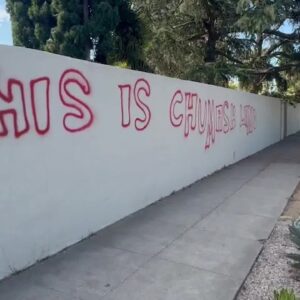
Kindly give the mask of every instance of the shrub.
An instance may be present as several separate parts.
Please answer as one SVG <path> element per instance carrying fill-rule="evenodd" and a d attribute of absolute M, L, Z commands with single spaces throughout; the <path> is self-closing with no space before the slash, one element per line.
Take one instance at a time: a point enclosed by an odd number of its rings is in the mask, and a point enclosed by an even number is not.
<path fill-rule="evenodd" d="M 290 291 L 286 289 L 283 289 L 278 292 L 279 291 L 274 291 L 274 300 L 297 300 L 296 296 L 293 291 L 293 290 Z"/>
<path fill-rule="evenodd" d="M 289 227 L 291 241 L 295 244 L 298 250 L 300 250 L 300 219 L 299 219 L 295 221 Z M 290 254 L 287 255 L 287 256 L 294 261 L 293 266 L 300 269 L 300 254 L 292 253 Z"/>

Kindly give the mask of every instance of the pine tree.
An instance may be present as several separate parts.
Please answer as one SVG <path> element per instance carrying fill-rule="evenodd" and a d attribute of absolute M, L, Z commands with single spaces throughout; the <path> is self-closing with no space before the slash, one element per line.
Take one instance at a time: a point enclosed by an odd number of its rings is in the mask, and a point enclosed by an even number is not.
<path fill-rule="evenodd" d="M 23 1 L 15 0 L 7 0 L 7 10 L 11 14 L 13 33 L 13 39 L 15 45 L 38 49 L 81 59 L 91 59 L 96 62 L 113 64 L 118 61 L 126 61 L 130 67 L 141 69 L 146 69 L 143 59 L 143 43 L 142 28 L 135 13 L 131 8 L 130 2 L 123 0 L 27 0 Z"/>
<path fill-rule="evenodd" d="M 300 0 L 217 0 L 154 0 L 150 1 L 134 0 L 134 7 L 149 29 L 146 50 L 147 62 L 157 73 L 224 86 L 233 78 L 238 78 L 241 85 L 248 90 L 253 92 L 270 93 L 268 86 L 275 85 L 280 96 L 287 87 L 286 80 L 286 74 L 299 72 Z M 287 22 L 292 22 L 293 32 L 289 34 L 281 32 L 281 25 Z"/>
<path fill-rule="evenodd" d="M 19 46 L 24 46 L 30 48 L 34 48 L 39 49 L 39 45 L 38 41 L 35 36 L 34 31 L 34 25 L 33 21 L 29 18 L 29 9 L 31 5 L 31 0 L 7 0 L 7 10 L 11 16 L 13 37 L 14 45 Z"/>

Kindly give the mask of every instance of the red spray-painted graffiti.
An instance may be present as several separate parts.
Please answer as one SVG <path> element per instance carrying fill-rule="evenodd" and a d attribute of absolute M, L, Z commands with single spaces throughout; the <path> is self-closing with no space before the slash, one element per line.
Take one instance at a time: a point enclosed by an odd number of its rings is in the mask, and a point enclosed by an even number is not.
<path fill-rule="evenodd" d="M 200 135 L 204 134 L 206 131 L 205 148 L 206 149 L 210 148 L 215 142 L 217 132 L 226 134 L 236 128 L 236 108 L 234 104 L 227 101 L 225 101 L 221 104 L 216 105 L 214 100 L 211 99 L 203 101 L 197 93 L 192 93 L 188 92 L 184 93 L 180 90 L 177 90 L 174 95 L 170 104 L 169 111 L 169 115 L 170 121 L 173 127 L 178 127 L 182 126 L 184 129 L 184 136 L 188 137 L 192 131 L 197 130 Z M 252 133 L 255 129 L 256 118 L 255 109 L 249 105 L 242 107 L 241 105 L 241 112 L 244 116 L 241 120 L 241 126 L 245 126 L 247 129 L 247 134 Z"/>
<path fill-rule="evenodd" d="M 30 101 L 26 101 L 25 97 L 24 88 L 25 84 L 21 81 L 13 78 L 8 79 L 7 84 L 7 92 L 5 93 L 0 90 L 0 137 L 6 137 L 9 133 L 6 116 L 9 115 L 13 117 L 14 136 L 18 138 L 30 131 L 30 125 L 27 112 L 31 109 L 36 132 L 40 135 L 45 135 L 50 129 L 50 92 L 51 82 L 49 77 L 39 77 L 29 81 L 30 95 Z M 93 114 L 91 109 L 86 103 L 86 97 L 91 96 L 91 88 L 89 82 L 86 78 L 80 71 L 73 69 L 68 69 L 61 75 L 59 83 L 59 94 L 61 102 L 68 109 L 63 118 L 63 125 L 66 131 L 71 132 L 75 132 L 82 131 L 90 127 L 93 122 Z M 78 90 L 83 94 L 82 98 L 78 98 Z M 77 89 L 76 93 L 70 88 Z"/>
<path fill-rule="evenodd" d="M 151 88 L 149 82 L 142 78 L 136 81 L 133 88 L 130 84 L 124 84 L 118 85 L 120 90 L 121 98 L 121 125 L 125 128 L 131 126 L 131 117 L 134 111 L 134 110 L 138 109 L 139 113 L 143 115 L 142 117 L 135 117 L 134 127 L 138 131 L 142 131 L 147 128 L 151 120 L 151 111 L 149 107 L 145 102 L 145 99 L 141 98 L 144 93 L 145 98 L 149 98 L 151 94 Z M 133 97 L 136 105 L 133 108 L 132 102 Z"/>
<path fill-rule="evenodd" d="M 31 101 L 32 109 L 34 120 L 35 128 L 38 134 L 43 135 L 44 135 L 49 131 L 50 127 L 50 79 L 47 77 L 40 77 L 42 78 L 35 79 L 30 81 Z M 43 91 L 39 94 L 45 96 L 44 102 L 41 103 L 43 104 L 38 103 L 38 100 L 43 99 L 41 97 L 37 100 L 36 92 L 37 86 L 41 84 L 42 83 L 46 84 L 45 85 L 45 94 Z M 42 126 L 43 120 L 46 120 L 45 123 L 44 127 Z M 44 110 L 45 112 L 43 115 L 40 110 Z M 42 108 L 38 110 L 37 107 Z"/>
<path fill-rule="evenodd" d="M 246 105 L 244 106 L 240 105 L 240 127 L 245 127 L 247 135 L 253 132 L 256 128 L 256 113 L 255 109 L 251 106 L 250 105 Z"/>
<path fill-rule="evenodd" d="M 91 89 L 90 85 L 88 81 L 82 73 L 74 69 L 70 69 L 65 71 L 62 75 L 60 79 L 59 87 L 59 91 L 61 102 L 67 107 L 71 108 L 74 112 L 70 112 L 66 113 L 63 119 L 63 124 L 65 129 L 70 132 L 74 132 L 81 131 L 91 126 L 93 122 L 93 114 L 91 110 L 87 104 L 77 97 L 69 90 L 69 86 L 72 85 L 79 87 L 83 94 L 87 96 L 91 94 Z M 72 119 L 77 119 L 82 120 L 82 124 L 75 125 L 75 126 L 68 123 L 68 120 L 72 121 Z"/>
<path fill-rule="evenodd" d="M 8 136 L 7 116 L 12 117 L 14 135 L 17 139 L 30 131 L 30 124 L 27 112 L 31 111 L 36 133 L 40 135 L 45 135 L 49 132 L 51 125 L 51 118 L 50 114 L 51 100 L 54 90 L 49 77 L 43 76 L 29 80 L 29 101 L 26 101 L 25 84 L 19 80 L 14 78 L 7 79 L 7 92 L 0 91 L 0 137 Z M 201 135 L 205 135 L 205 149 L 210 148 L 215 142 L 217 134 L 227 134 L 236 128 L 236 109 L 235 104 L 224 101 L 218 104 L 214 99 L 203 100 L 197 93 L 177 91 L 173 95 L 169 108 L 169 118 L 173 127 L 182 127 L 186 138 L 193 132 L 197 132 Z M 58 90 L 59 101 L 67 111 L 63 114 L 62 126 L 68 132 L 73 133 L 86 130 L 94 123 L 94 114 L 88 103 L 92 89 L 88 79 L 77 69 L 67 69 L 60 75 Z M 132 84 L 118 84 L 120 94 L 121 106 L 121 124 L 124 129 L 133 125 L 136 131 L 144 131 L 150 124 L 152 117 L 150 106 L 151 87 L 149 82 L 143 78 L 139 78 Z M 250 105 L 240 105 L 240 128 L 245 128 L 247 136 L 256 129 L 256 110 Z M 50 94 L 52 87 L 52 95 Z"/>
<path fill-rule="evenodd" d="M 7 91 L 6 96 L 1 90 L 0 93 L 0 110 L 0 137 L 7 136 L 9 132 L 5 120 L 4 116 L 11 115 L 13 119 L 14 133 L 15 137 L 18 138 L 25 134 L 25 133 L 29 131 L 29 124 L 26 107 L 24 89 L 22 82 L 16 79 L 10 78 L 7 83 Z"/>

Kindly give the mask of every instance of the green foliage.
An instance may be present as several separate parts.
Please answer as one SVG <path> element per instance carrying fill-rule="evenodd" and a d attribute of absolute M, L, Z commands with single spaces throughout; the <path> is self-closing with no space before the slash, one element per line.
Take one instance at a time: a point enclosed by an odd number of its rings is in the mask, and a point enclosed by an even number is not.
<path fill-rule="evenodd" d="M 28 11 L 32 1 L 27 0 L 25 1 L 16 1 L 18 0 L 12 1 L 7 1 L 7 9 L 10 14 L 12 22 L 12 28 L 14 44 L 17 46 L 23 46 L 31 48 L 38 48 L 39 46 L 34 34 L 34 25 L 33 21 L 29 18 Z M 19 20 L 16 23 L 15 20 Z"/>
<path fill-rule="evenodd" d="M 15 45 L 38 49 L 82 59 L 91 59 L 97 62 L 113 64 L 118 61 L 127 61 L 128 65 L 134 68 L 141 69 L 146 69 L 147 67 L 143 62 L 143 39 L 142 28 L 136 14 L 131 8 L 131 2 L 124 0 L 27 0 L 23 1 L 17 0 L 7 0 L 7 9 L 11 16 L 13 33 L 13 39 Z"/>
<path fill-rule="evenodd" d="M 210 0 L 154 0 L 150 1 L 138 0 L 133 0 L 134 8 L 139 14 L 147 29 L 147 41 L 145 49 L 147 62 L 157 73 L 192 80 L 225 86 L 234 78 L 238 78 L 240 87 L 252 92 L 268 94 L 273 94 L 275 89 L 278 96 L 286 96 L 287 90 L 293 88 L 289 86 L 289 76 L 299 73 L 300 64 L 299 55 L 299 38 L 300 0 L 265 0 L 222 0 L 218 1 Z M 287 22 L 291 23 L 294 29 L 291 34 L 286 34 L 281 31 L 281 26 Z M 289 93 L 289 97 L 297 97 L 297 93 Z"/>
<path fill-rule="evenodd" d="M 300 250 L 300 219 L 299 219 L 295 221 L 289 227 L 291 241 L 295 244 L 298 250 Z M 296 268 L 300 269 L 300 255 L 299 253 L 297 254 L 288 254 L 287 256 L 294 261 L 293 266 Z"/>
<path fill-rule="evenodd" d="M 281 97 L 291 102 L 296 102 L 300 101 L 299 95 L 296 82 L 298 80 L 295 75 L 299 74 L 300 68 L 299 46 L 300 44 L 300 24 L 299 22 L 300 2 L 296 0 L 256 1 L 240 0 L 238 10 L 241 14 L 238 25 L 248 38 L 254 39 L 256 43 L 254 55 L 250 60 L 250 76 L 243 76 L 242 81 L 247 86 L 250 82 L 251 89 L 251 76 L 256 86 L 259 86 L 259 91 L 265 94 L 273 94 L 275 88 L 277 96 Z M 283 25 L 290 24 L 291 33 L 285 33 L 281 30 Z M 265 86 L 273 87 L 272 91 L 265 90 Z"/>
<path fill-rule="evenodd" d="M 55 15 L 55 25 L 51 29 L 50 34 L 46 42 L 43 46 L 44 50 L 51 52 L 78 58 L 83 59 L 87 58 L 87 54 L 86 47 L 90 47 L 89 42 L 89 37 L 86 33 L 86 30 L 83 18 L 83 6 L 82 1 L 76 0 L 71 0 L 67 1 L 61 0 L 52 0 L 51 3 L 51 12 L 54 17 Z"/>
<path fill-rule="evenodd" d="M 37 0 L 7 0 L 7 8 L 11 16 L 14 41 L 15 45 L 39 49 L 83 59 L 92 59 L 97 62 L 112 64 L 125 61 L 127 66 L 136 69 L 150 71 L 165 75 L 228 87 L 233 78 L 237 78 L 240 88 L 253 92 L 282 97 L 290 102 L 300 101 L 300 87 L 299 83 L 300 65 L 300 0 L 294 0 L 178 0 Z M 293 30 L 289 33 L 282 32 L 282 24 L 290 23 Z"/>
<path fill-rule="evenodd" d="M 241 16 L 237 22 L 240 28 L 244 31 L 249 31 L 262 32 L 266 29 L 269 28 L 270 24 L 274 24 L 277 20 L 277 16 L 278 12 L 275 1 L 256 1 L 242 0 L 238 2 L 237 11 Z"/>
<path fill-rule="evenodd" d="M 297 300 L 295 293 L 294 294 L 293 290 L 290 291 L 286 289 L 283 289 L 278 292 L 279 291 L 274 291 L 274 300 Z"/>
<path fill-rule="evenodd" d="M 235 81 L 233 80 L 231 80 L 228 85 L 228 88 L 235 90 L 238 90 L 239 89 L 239 85 L 236 79 Z"/>
<path fill-rule="evenodd" d="M 171 76 L 215 84 L 222 83 L 222 85 L 227 85 L 231 74 L 231 67 L 226 65 L 226 54 L 231 55 L 229 49 L 236 48 L 238 42 L 234 46 L 232 41 L 235 37 L 231 38 L 229 34 L 234 33 L 234 24 L 237 20 L 238 16 L 235 11 L 236 3 L 227 0 L 215 1 L 191 0 L 179 0 L 165 1 L 157 0 L 151 1 L 135 0 L 133 2 L 148 30 L 148 36 L 146 50 L 147 63 L 158 73 Z M 225 56 L 220 56 L 221 51 Z"/>

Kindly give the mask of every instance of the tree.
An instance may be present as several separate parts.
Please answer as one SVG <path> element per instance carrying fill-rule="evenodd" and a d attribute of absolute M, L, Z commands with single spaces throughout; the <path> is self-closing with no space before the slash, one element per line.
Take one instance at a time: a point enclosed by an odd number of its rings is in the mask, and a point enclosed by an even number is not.
<path fill-rule="evenodd" d="M 237 20 L 237 16 L 234 5 L 226 1 L 202 1 L 196 0 L 148 1 L 136 0 L 134 2 L 136 9 L 140 14 L 150 31 L 150 38 L 146 50 L 146 55 L 149 59 L 148 63 L 159 73 L 182 78 L 202 81 L 210 83 L 222 82 L 224 85 L 228 80 L 227 74 L 220 70 L 226 66 L 223 59 L 219 59 L 219 52 L 227 53 L 229 46 L 229 41 L 223 38 L 229 36 L 230 28 L 227 24 L 232 24 Z M 217 68 L 221 72 L 214 72 Z"/>
<path fill-rule="evenodd" d="M 113 63 L 119 60 L 125 60 L 131 66 L 137 68 L 145 69 L 146 67 L 143 62 L 141 46 L 142 46 L 142 28 L 136 15 L 131 9 L 129 2 L 124 0 L 30 0 L 23 1 L 14 0 L 7 0 L 7 9 L 11 16 L 12 22 L 14 44 L 20 46 L 38 49 L 82 59 L 91 59 L 97 62 L 106 63 Z"/>
<path fill-rule="evenodd" d="M 27 0 L 23 1 L 7 1 L 7 9 L 10 14 L 12 22 L 12 29 L 14 45 L 19 46 L 23 46 L 31 48 L 38 48 L 38 43 L 35 37 L 34 32 L 34 24 L 30 19 L 28 13 L 29 8 L 31 4 L 31 0 Z"/>
<path fill-rule="evenodd" d="M 246 86 L 251 82 L 261 91 L 267 94 L 270 93 L 267 87 L 275 87 L 277 96 L 285 96 L 288 89 L 291 89 L 291 82 L 296 82 L 290 78 L 295 79 L 295 74 L 300 72 L 300 53 L 299 49 L 300 37 L 300 3 L 298 0 L 268 1 L 258 1 L 240 0 L 238 10 L 242 14 L 238 24 L 248 38 L 253 40 L 253 44 L 252 48 L 256 50 L 251 59 L 241 67 L 241 71 L 245 74 L 240 78 L 245 80 Z M 283 26 L 288 25 L 292 31 L 289 33 L 282 31 Z M 294 96 L 297 97 L 297 92 Z"/>
<path fill-rule="evenodd" d="M 242 86 L 251 92 L 269 92 L 267 85 L 275 85 L 280 92 L 286 89 L 286 83 L 285 76 L 287 72 L 296 72 L 299 68 L 299 0 L 269 0 L 265 1 L 237 0 L 174 0 L 168 1 L 156 0 L 150 1 L 134 0 L 136 10 L 149 28 L 149 37 L 146 50 L 147 61 L 158 73 L 177 77 L 205 82 L 218 85 L 227 86 L 230 79 L 237 78 Z M 285 22 L 293 23 L 294 33 L 286 34 L 279 30 Z"/>

